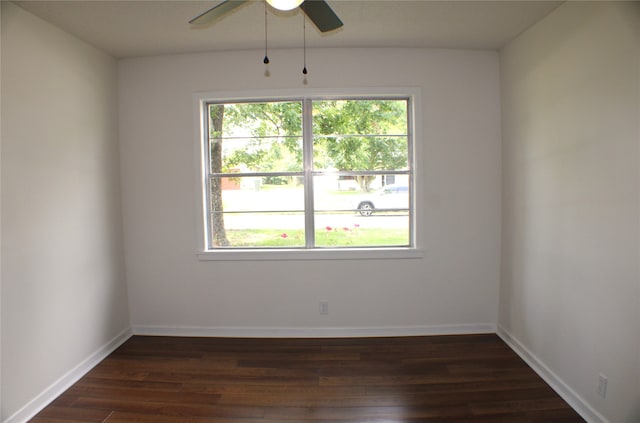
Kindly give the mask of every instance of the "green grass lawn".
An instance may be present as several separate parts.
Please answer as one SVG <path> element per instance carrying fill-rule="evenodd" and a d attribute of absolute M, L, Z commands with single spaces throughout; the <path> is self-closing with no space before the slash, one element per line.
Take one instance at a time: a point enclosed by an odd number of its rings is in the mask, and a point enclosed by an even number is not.
<path fill-rule="evenodd" d="M 347 247 L 409 245 L 409 236 L 406 229 L 398 228 L 372 229 L 352 228 L 324 228 L 315 231 L 316 247 Z M 227 229 L 226 234 L 231 246 L 236 247 L 304 247 L 305 243 L 304 230 L 253 229 L 247 230 L 231 230 Z"/>

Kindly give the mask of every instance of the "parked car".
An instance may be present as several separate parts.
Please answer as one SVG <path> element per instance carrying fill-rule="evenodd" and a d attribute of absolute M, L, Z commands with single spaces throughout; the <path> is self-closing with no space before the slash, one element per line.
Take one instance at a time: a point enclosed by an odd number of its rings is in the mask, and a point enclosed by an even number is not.
<path fill-rule="evenodd" d="M 376 211 L 386 210 L 387 211 L 401 211 L 409 209 L 409 191 L 407 185 L 391 184 L 382 187 L 373 193 L 359 197 L 355 204 L 356 210 L 363 216 L 369 216 Z"/>

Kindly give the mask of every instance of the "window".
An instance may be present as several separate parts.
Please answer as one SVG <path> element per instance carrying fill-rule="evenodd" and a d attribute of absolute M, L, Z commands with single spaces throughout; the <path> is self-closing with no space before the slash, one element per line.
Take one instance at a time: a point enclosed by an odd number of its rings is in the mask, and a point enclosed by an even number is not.
<path fill-rule="evenodd" d="M 267 251 L 374 250 L 415 249 L 415 229 L 412 112 L 412 96 L 293 97 L 284 99 L 251 99 L 199 100 L 202 117 L 203 189 L 205 224 L 204 251 Z"/>

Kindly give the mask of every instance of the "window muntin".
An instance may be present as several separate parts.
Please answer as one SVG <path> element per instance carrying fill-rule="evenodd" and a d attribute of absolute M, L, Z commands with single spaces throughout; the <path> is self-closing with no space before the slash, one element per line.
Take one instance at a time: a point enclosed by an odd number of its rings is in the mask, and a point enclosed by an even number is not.
<path fill-rule="evenodd" d="M 413 169 L 411 165 L 412 143 L 410 132 L 410 98 L 390 98 L 318 99 L 299 99 L 288 101 L 272 101 L 205 103 L 206 140 L 207 220 L 206 250 L 241 249 L 293 249 L 414 247 L 412 196 Z M 378 188 L 398 185 L 405 193 L 393 201 Z M 375 199 L 374 209 L 359 209 L 363 199 Z M 224 108 L 222 123 L 215 121 Z"/>

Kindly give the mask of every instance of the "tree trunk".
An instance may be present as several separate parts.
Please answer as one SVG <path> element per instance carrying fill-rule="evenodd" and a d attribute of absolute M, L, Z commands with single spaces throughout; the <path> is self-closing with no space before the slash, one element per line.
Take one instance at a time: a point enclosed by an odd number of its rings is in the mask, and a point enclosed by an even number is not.
<path fill-rule="evenodd" d="M 212 241 L 214 246 L 228 246 L 229 242 L 226 236 L 224 220 L 222 196 L 222 186 L 221 188 L 222 178 L 211 178 L 211 191 L 210 196 L 212 211 Z M 222 132 L 224 113 L 224 105 L 212 105 L 210 109 L 210 114 L 213 132 L 213 141 L 210 145 L 211 167 L 212 173 L 218 173 L 222 172 Z"/>
<path fill-rule="evenodd" d="M 375 180 L 375 176 L 369 176 L 371 175 L 367 176 L 357 176 L 355 177 L 356 181 L 362 192 L 369 192 L 371 188 L 371 183 Z"/>

